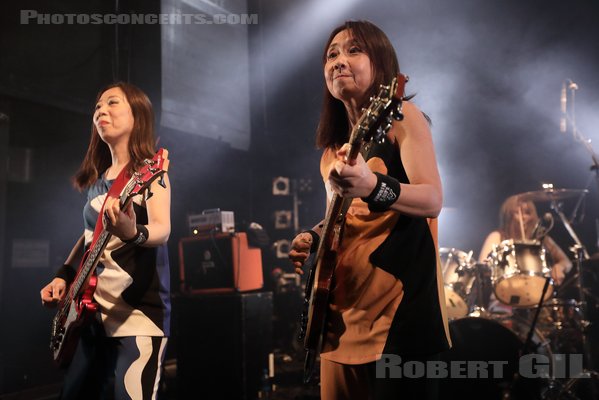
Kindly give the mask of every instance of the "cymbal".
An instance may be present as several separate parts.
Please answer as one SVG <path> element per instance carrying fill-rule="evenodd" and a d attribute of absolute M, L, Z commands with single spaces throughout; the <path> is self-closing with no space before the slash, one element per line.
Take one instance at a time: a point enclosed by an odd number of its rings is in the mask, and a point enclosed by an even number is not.
<path fill-rule="evenodd" d="M 552 201 L 562 200 L 578 196 L 583 194 L 586 195 L 589 191 L 585 189 L 545 189 L 547 190 L 532 191 L 514 195 L 521 201 L 531 201 L 535 202 Z"/>

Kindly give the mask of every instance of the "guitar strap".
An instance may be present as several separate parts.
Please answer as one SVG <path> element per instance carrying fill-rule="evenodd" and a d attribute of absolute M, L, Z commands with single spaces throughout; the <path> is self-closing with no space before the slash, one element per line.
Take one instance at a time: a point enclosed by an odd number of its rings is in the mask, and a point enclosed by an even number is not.
<path fill-rule="evenodd" d="M 105 199 L 101 209 L 99 213 L 94 232 L 93 236 L 92 241 L 89 248 L 93 248 L 100 234 L 104 229 L 103 219 L 104 209 L 105 204 L 109 197 L 118 197 L 123 189 L 131 178 L 131 174 L 129 172 L 129 164 L 127 164 L 120 172 L 108 191 Z"/>

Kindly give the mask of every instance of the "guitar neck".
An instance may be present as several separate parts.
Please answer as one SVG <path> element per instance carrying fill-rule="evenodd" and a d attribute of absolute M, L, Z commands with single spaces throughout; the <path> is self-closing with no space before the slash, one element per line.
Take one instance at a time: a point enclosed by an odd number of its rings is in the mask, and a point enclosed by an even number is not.
<path fill-rule="evenodd" d="M 347 205 L 354 199 L 348 198 L 344 198 L 336 193 L 334 193 L 327 209 L 327 213 L 323 222 L 323 226 L 321 235 L 321 239 L 317 250 L 318 258 L 326 248 L 330 249 L 333 242 L 335 232 L 334 232 L 337 221 L 343 217 L 343 210 L 347 209 Z"/>
<path fill-rule="evenodd" d="M 72 284 L 68 294 L 65 298 L 68 305 L 69 300 L 73 300 L 81 291 L 88 279 L 90 277 L 98 263 L 100 256 L 106 247 L 107 244 L 112 236 L 109 232 L 104 229 L 100 234 L 90 250 L 84 263 L 78 272 L 75 280 Z"/>
<path fill-rule="evenodd" d="M 65 298 L 65 303 L 69 304 L 70 300 L 74 300 L 85 286 L 88 279 L 96 268 L 100 257 L 112 236 L 113 235 L 104 228 L 93 243 L 92 241 L 92 246 L 86 258 L 69 290 L 68 294 Z M 127 208 L 132 200 L 130 197 L 123 196 L 120 200 L 120 209 L 123 210 Z M 125 187 L 124 191 L 126 194 L 135 183 L 135 181 L 131 178 Z"/>

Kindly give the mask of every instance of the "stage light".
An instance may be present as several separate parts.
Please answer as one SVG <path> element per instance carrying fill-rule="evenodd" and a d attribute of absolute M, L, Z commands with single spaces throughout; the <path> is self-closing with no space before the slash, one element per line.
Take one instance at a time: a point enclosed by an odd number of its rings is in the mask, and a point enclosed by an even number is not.
<path fill-rule="evenodd" d="M 303 58 L 309 49 L 321 48 L 333 28 L 338 25 L 350 15 L 350 11 L 357 5 L 358 0 L 333 0 L 327 1 L 315 0 L 304 2 L 296 2 L 294 7 L 289 7 L 288 11 L 278 19 L 278 22 L 263 32 L 264 41 L 263 46 L 265 59 L 272 59 L 276 65 L 270 70 L 274 72 L 267 77 L 270 87 L 279 87 L 299 70 L 305 60 Z M 298 46 L 289 46 L 289 41 L 295 41 L 301 37 L 302 51 L 298 51 Z M 306 29 L 307 25 L 311 28 Z"/>

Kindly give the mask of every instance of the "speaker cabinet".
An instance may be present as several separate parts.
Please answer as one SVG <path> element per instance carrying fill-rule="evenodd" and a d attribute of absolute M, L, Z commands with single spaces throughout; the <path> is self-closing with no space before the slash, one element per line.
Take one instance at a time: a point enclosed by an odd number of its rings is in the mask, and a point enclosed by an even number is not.
<path fill-rule="evenodd" d="M 257 398 L 264 369 L 268 368 L 268 355 L 272 350 L 272 292 L 267 292 L 243 294 L 209 294 L 174 298 L 173 313 L 175 317 L 175 325 L 177 364 L 177 383 L 178 399 L 231 399 L 252 400 Z"/>
<path fill-rule="evenodd" d="M 181 291 L 188 294 L 202 294 L 216 292 L 231 292 L 236 291 L 240 292 L 261 289 L 263 284 L 261 249 L 249 247 L 246 233 L 241 232 L 232 234 L 207 234 L 181 239 L 179 243 L 179 251 Z"/>

